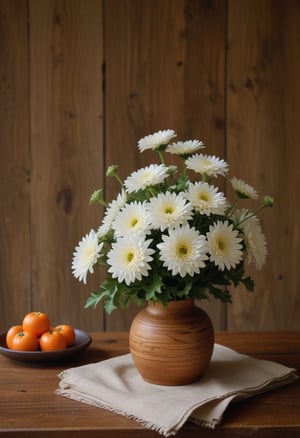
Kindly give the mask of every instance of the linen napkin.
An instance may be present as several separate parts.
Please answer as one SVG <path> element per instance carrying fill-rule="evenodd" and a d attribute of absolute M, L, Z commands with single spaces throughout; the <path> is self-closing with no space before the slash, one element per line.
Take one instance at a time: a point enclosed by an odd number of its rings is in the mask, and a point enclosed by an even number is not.
<path fill-rule="evenodd" d="M 215 344 L 212 358 L 209 367 L 201 379 L 196 383 L 180 386 L 161 386 L 148 383 L 143 380 L 135 367 L 130 354 L 124 355 L 96 363 L 68 369 L 59 374 L 60 382 L 56 393 L 60 395 L 118 413 L 142 422 L 144 426 L 157 431 L 164 436 L 174 435 L 188 419 L 200 425 L 213 428 L 221 421 L 224 412 L 230 402 L 234 399 L 243 399 L 288 383 L 297 378 L 295 369 L 289 368 L 274 362 L 255 359 L 218 344 Z"/>

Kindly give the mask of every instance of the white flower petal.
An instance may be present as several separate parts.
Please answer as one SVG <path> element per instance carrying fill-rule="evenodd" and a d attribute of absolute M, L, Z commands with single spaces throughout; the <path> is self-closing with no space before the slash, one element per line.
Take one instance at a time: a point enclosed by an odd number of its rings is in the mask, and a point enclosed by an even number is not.
<path fill-rule="evenodd" d="M 163 182 L 168 175 L 168 168 L 164 165 L 150 164 L 152 165 L 140 169 L 134 172 L 125 180 L 124 184 L 126 188 L 129 193 L 135 192 L 139 190 L 144 189 L 147 187 L 155 185 Z"/>
<path fill-rule="evenodd" d="M 203 262 L 209 258 L 206 254 L 207 250 L 207 242 L 204 236 L 199 234 L 193 227 L 191 229 L 187 223 L 186 225 L 169 230 L 169 235 L 162 235 L 163 242 L 157 245 L 160 251 L 160 259 L 164 262 L 163 265 L 175 275 L 179 274 L 182 278 L 188 275 L 192 276 L 199 273 L 201 268 L 205 267 L 205 262 Z"/>
<path fill-rule="evenodd" d="M 186 199 L 190 201 L 194 208 L 202 214 L 208 215 L 213 214 L 224 215 L 226 210 L 228 206 L 228 203 L 223 193 L 219 192 L 217 188 L 205 182 L 198 182 L 189 184 L 188 190 L 185 194 Z"/>
<path fill-rule="evenodd" d="M 89 234 L 86 234 L 79 243 L 75 250 L 73 255 L 72 266 L 72 270 L 73 276 L 81 281 L 86 284 L 86 278 L 88 272 L 93 273 L 93 265 L 96 263 L 103 245 L 103 243 L 98 244 L 98 237 L 97 233 L 92 229 Z"/>
<path fill-rule="evenodd" d="M 203 148 L 204 148 L 203 142 L 202 142 L 198 140 L 191 140 L 187 141 L 181 141 L 171 144 L 167 145 L 166 152 L 168 152 L 172 154 L 180 155 L 184 155 L 193 153 L 197 150 Z"/>
<path fill-rule="evenodd" d="M 147 240 L 141 234 L 137 233 L 138 234 L 130 235 L 125 237 L 119 238 L 116 242 L 112 244 L 112 249 L 109 251 L 107 260 L 109 267 L 108 271 L 111 273 L 113 278 L 117 278 L 119 282 L 125 281 L 127 286 L 134 282 L 136 280 L 141 280 L 143 276 L 148 276 L 148 271 L 152 268 L 149 264 L 153 259 L 151 255 L 156 251 L 148 247 L 152 241 L 151 239 Z"/>
<path fill-rule="evenodd" d="M 149 211 L 149 215 L 152 227 L 158 229 L 162 231 L 170 227 L 174 227 L 178 225 L 182 224 L 186 222 L 190 219 L 192 219 L 192 207 L 190 203 L 185 199 L 182 193 L 179 194 L 168 192 L 164 193 L 161 193 L 154 197 L 150 199 L 148 207 Z"/>
<path fill-rule="evenodd" d="M 125 205 L 118 213 L 112 225 L 115 232 L 115 236 L 118 237 L 124 236 L 129 234 L 133 234 L 138 232 L 142 232 L 146 233 L 150 228 L 150 224 L 149 215 L 146 206 L 146 202 L 143 203 L 134 201 L 134 202 Z"/>
<path fill-rule="evenodd" d="M 187 159 L 185 162 L 187 168 L 195 171 L 201 174 L 205 174 L 209 176 L 216 177 L 217 175 L 221 175 L 225 176 L 228 171 L 228 164 L 223 160 L 217 157 L 209 155 L 199 154 L 195 154 Z"/>
<path fill-rule="evenodd" d="M 167 130 L 161 130 L 153 134 L 149 135 L 146 136 L 138 141 L 138 147 L 140 151 L 141 152 L 146 151 L 144 150 L 150 149 L 154 150 L 158 148 L 162 145 L 167 145 L 170 141 L 172 138 L 176 137 L 176 135 L 175 131 L 169 129 Z"/>
<path fill-rule="evenodd" d="M 104 217 L 100 226 L 98 229 L 98 236 L 102 236 L 108 233 L 115 218 L 117 214 L 120 210 L 125 204 L 126 203 L 127 195 L 126 193 L 123 189 L 122 192 L 118 194 L 117 198 L 111 202 L 108 206 L 105 211 Z"/>
<path fill-rule="evenodd" d="M 206 236 L 207 236 L 209 250 L 210 256 L 210 260 L 214 262 L 218 269 L 222 271 L 226 268 L 227 269 L 235 268 L 237 264 L 241 261 L 243 257 L 242 246 L 241 244 L 242 238 L 238 237 L 238 230 L 234 230 L 232 224 L 229 225 L 227 221 L 224 222 L 218 221 L 209 227 L 209 231 Z"/>
<path fill-rule="evenodd" d="M 235 177 L 230 180 L 230 181 L 232 185 L 233 189 L 236 193 L 238 197 L 248 199 L 246 198 L 256 199 L 258 198 L 258 194 L 254 188 L 240 179 L 238 179 Z"/>
<path fill-rule="evenodd" d="M 264 235 L 261 230 L 261 227 L 258 221 L 253 220 L 249 220 L 244 223 L 243 231 L 245 238 L 246 249 L 248 256 L 248 263 L 252 262 L 253 259 L 256 264 L 257 269 L 260 270 L 262 266 L 265 262 L 267 254 L 267 249 L 266 240 Z"/>

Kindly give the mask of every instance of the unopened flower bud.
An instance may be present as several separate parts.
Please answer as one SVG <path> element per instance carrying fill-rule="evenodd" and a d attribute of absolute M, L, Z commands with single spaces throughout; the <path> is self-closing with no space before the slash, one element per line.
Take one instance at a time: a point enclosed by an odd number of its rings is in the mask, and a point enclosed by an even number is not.
<path fill-rule="evenodd" d="M 112 165 L 108 167 L 106 172 L 106 176 L 116 176 L 117 174 L 117 170 L 118 166 L 116 165 Z"/>
<path fill-rule="evenodd" d="M 264 197 L 264 205 L 267 207 L 273 207 L 274 205 L 274 201 L 273 197 L 272 197 L 268 195 Z"/>
<path fill-rule="evenodd" d="M 93 203 L 98 202 L 103 205 L 106 205 L 106 203 L 103 198 L 102 191 L 102 189 L 97 189 L 99 190 L 94 191 L 91 196 L 90 199 L 90 204 Z"/>
<path fill-rule="evenodd" d="M 169 165 L 171 166 L 168 166 L 168 173 L 171 175 L 175 174 L 177 170 L 177 166 L 173 165 Z"/>

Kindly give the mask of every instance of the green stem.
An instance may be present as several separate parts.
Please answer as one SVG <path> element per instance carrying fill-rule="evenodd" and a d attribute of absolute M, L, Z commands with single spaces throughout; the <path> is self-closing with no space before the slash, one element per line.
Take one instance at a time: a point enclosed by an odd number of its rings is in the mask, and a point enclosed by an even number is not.
<path fill-rule="evenodd" d="M 262 210 L 267 206 L 265 205 L 260 206 L 257 210 L 256 210 L 249 215 L 244 218 L 238 225 L 239 225 L 251 218 L 255 216 Z"/>
<path fill-rule="evenodd" d="M 162 164 L 165 165 L 165 161 L 164 160 L 162 151 L 161 151 L 158 149 L 157 151 L 158 153 Z"/>
<path fill-rule="evenodd" d="M 123 183 L 124 184 L 122 180 L 121 179 L 118 174 L 113 175 L 115 176 L 119 183 L 120 183 L 121 187 L 123 187 Z"/>
<path fill-rule="evenodd" d="M 227 215 L 230 215 L 231 214 L 233 210 L 236 206 L 239 200 L 239 198 L 236 198 L 232 205 L 227 212 Z"/>
<path fill-rule="evenodd" d="M 208 175 L 204 172 L 202 175 L 202 182 L 208 182 Z"/>
<path fill-rule="evenodd" d="M 146 188 L 148 189 L 148 190 L 152 196 L 153 197 L 155 197 L 157 193 L 154 193 L 156 192 L 152 189 L 154 188 L 150 186 Z"/>

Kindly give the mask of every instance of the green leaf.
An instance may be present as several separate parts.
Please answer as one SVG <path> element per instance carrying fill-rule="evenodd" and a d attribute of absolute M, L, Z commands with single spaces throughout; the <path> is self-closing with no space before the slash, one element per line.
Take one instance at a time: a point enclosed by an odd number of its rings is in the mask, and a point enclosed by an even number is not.
<path fill-rule="evenodd" d="M 107 291 L 100 292 L 92 292 L 88 298 L 87 299 L 85 304 L 85 308 L 92 307 L 96 308 L 97 306 L 104 297 L 108 295 L 108 291 Z"/>
<path fill-rule="evenodd" d="M 144 286 L 146 300 L 156 300 L 156 294 L 161 294 L 162 290 L 161 289 L 163 284 L 161 275 L 157 273 L 154 273 L 153 276 L 153 282 L 150 284 L 146 286 Z"/>
<path fill-rule="evenodd" d="M 241 281 L 244 285 L 248 291 L 253 292 L 254 292 L 255 284 L 254 280 L 250 277 L 245 277 L 247 278 L 243 278 Z"/>
<path fill-rule="evenodd" d="M 231 303 L 232 302 L 232 298 L 230 293 L 228 289 L 227 288 L 223 289 L 222 288 L 218 288 L 212 285 L 209 285 L 209 291 L 216 299 L 220 299 L 223 302 Z"/>
<path fill-rule="evenodd" d="M 177 181 L 177 182 L 176 186 L 177 192 L 186 190 L 188 182 L 188 177 L 186 173 L 184 172 L 182 173 L 181 173 Z"/>
<path fill-rule="evenodd" d="M 105 300 L 104 304 L 104 308 L 107 313 L 109 314 L 113 313 L 111 312 L 117 308 L 117 306 L 114 302 L 112 297 L 111 297 L 106 300 Z"/>

